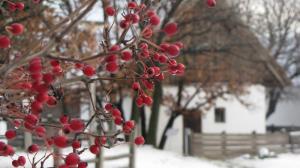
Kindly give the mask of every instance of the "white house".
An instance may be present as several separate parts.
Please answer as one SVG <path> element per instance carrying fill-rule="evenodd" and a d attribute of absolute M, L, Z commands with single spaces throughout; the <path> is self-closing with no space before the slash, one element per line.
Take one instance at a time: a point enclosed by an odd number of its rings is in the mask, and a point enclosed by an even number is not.
<path fill-rule="evenodd" d="M 182 5 L 174 19 L 179 24 L 182 31 L 177 35 L 186 46 L 182 52 L 187 68 L 185 76 L 180 79 L 170 79 L 169 86 L 164 87 L 164 94 L 172 94 L 176 99 L 178 86 L 179 81 L 184 81 L 186 92 L 191 94 L 195 88 L 191 86 L 198 83 L 206 87 L 211 87 L 222 84 L 234 92 L 245 85 L 248 93 L 238 98 L 232 94 L 226 95 L 226 99 L 217 98 L 215 105 L 211 108 L 205 109 L 199 109 L 199 115 L 179 115 L 174 122 L 173 127 L 167 131 L 168 136 L 165 148 L 173 151 L 182 152 L 183 146 L 183 133 L 184 127 L 192 128 L 193 132 L 206 133 L 220 133 L 225 132 L 229 134 L 249 134 L 254 132 L 262 134 L 266 133 L 266 114 L 268 106 L 267 92 L 268 88 L 278 87 L 283 88 L 291 84 L 283 70 L 269 54 L 256 37 L 243 23 L 233 10 L 229 10 L 228 5 L 225 1 L 220 1 L 215 8 L 206 8 L 202 1 L 192 0 L 187 3 Z M 158 136 L 158 142 L 171 113 L 167 107 L 162 107 L 160 112 Z M 189 108 L 192 108 L 197 102 L 196 98 L 191 103 Z M 206 17 L 210 19 L 198 19 Z M 240 102 L 241 98 L 245 103 Z"/>

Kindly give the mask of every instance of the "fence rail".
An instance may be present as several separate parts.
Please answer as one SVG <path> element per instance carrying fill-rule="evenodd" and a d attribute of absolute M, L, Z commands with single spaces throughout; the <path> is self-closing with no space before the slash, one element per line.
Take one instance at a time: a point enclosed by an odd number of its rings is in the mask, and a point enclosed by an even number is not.
<path fill-rule="evenodd" d="M 190 155 L 194 156 L 205 157 L 215 159 L 225 158 L 238 156 L 244 154 L 257 154 L 258 150 L 262 147 L 268 148 L 271 151 L 278 153 L 282 153 L 290 151 L 294 152 L 300 149 L 300 135 L 293 135 L 286 133 L 255 134 L 257 133 L 249 134 L 228 134 L 224 133 L 220 134 L 206 134 L 192 133 L 189 138 L 190 143 L 189 151 Z"/>

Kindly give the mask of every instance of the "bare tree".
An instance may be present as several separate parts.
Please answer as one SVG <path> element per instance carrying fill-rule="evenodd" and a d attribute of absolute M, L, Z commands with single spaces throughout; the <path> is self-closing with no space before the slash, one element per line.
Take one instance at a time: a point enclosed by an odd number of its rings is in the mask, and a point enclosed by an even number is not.
<path fill-rule="evenodd" d="M 300 31 L 299 27 L 300 15 L 300 5 L 299 1 L 295 0 L 266 0 L 260 1 L 240 0 L 238 2 L 240 6 L 240 11 L 244 17 L 249 26 L 256 34 L 260 40 L 263 45 L 267 48 L 270 54 L 282 67 L 288 75 L 290 79 L 295 85 L 299 85 L 300 69 Z M 280 88 L 270 88 L 268 92 L 269 100 L 269 104 L 266 116 L 267 118 L 271 116 L 275 111 L 279 100 L 281 96 L 285 92 Z"/>

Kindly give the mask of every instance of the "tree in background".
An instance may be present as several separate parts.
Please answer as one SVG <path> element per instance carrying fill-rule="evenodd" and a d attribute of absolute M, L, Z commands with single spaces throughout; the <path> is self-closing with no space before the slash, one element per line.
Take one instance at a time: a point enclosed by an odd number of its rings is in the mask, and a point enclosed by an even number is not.
<path fill-rule="evenodd" d="M 298 85 L 299 81 L 300 69 L 300 37 L 299 22 L 300 18 L 299 14 L 300 10 L 300 3 L 296 0 L 266 0 L 260 1 L 240 0 L 238 2 L 240 11 L 245 20 L 248 25 L 256 34 L 260 40 L 263 45 L 267 48 L 270 54 L 282 67 L 285 70 L 293 84 Z M 269 101 L 266 116 L 268 118 L 275 112 L 277 104 L 284 92 L 283 88 L 270 88 L 268 92 Z"/>

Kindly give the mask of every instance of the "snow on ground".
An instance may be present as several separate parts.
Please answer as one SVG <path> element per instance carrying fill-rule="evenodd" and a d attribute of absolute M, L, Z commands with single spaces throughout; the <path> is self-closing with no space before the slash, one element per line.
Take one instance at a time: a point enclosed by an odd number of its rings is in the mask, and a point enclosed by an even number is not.
<path fill-rule="evenodd" d="M 274 158 L 261 159 L 257 158 L 252 159 L 242 158 L 242 157 L 230 160 L 228 164 L 229 165 L 233 165 L 233 167 L 231 168 L 300 168 L 300 154 L 280 154 L 278 157 Z"/>
<path fill-rule="evenodd" d="M 184 167 L 193 168 L 300 168 L 300 154 L 282 154 L 277 157 L 279 158 L 261 159 L 256 158 L 250 159 L 245 157 L 241 157 L 229 160 L 223 161 L 209 160 L 201 158 L 189 157 L 185 157 L 171 152 L 158 150 L 148 146 L 143 147 L 138 147 L 137 149 L 136 168 L 186 168 Z M 112 161 L 105 161 L 104 166 L 106 168 L 123 168 L 128 167 L 128 157 L 123 159 Z M 111 156 L 128 153 L 128 146 L 119 146 L 112 149 L 104 150 L 105 156 Z M 0 157 L 0 168 L 11 168 L 11 159 L 9 158 Z M 91 159 L 95 156 L 86 151 L 82 158 L 85 159 Z M 53 162 L 52 158 L 46 162 L 45 167 L 51 167 Z M 89 168 L 93 168 L 95 166 L 93 164 L 89 164 Z M 42 156 L 43 152 L 38 155 L 38 158 Z M 18 152 L 18 155 L 22 154 L 22 152 Z M 30 167 L 29 164 L 24 167 Z M 69 151 L 71 149 L 65 149 Z"/>

